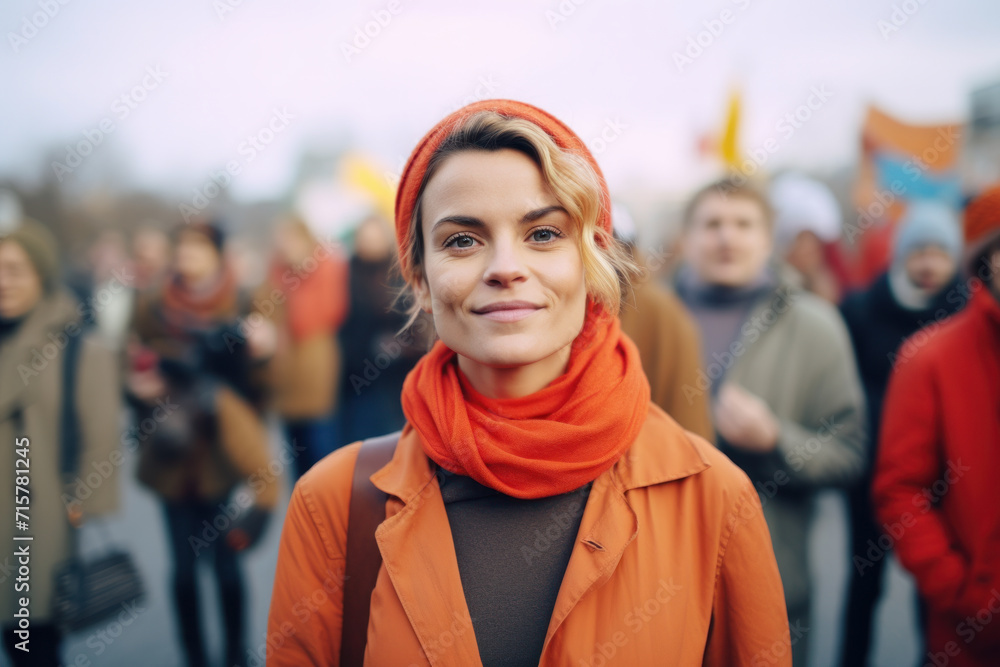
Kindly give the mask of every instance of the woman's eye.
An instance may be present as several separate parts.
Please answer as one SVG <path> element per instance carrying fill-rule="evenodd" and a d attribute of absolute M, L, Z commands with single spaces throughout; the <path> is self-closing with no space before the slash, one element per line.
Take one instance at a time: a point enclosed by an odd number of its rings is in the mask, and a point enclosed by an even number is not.
<path fill-rule="evenodd" d="M 536 242 L 548 242 L 556 238 L 560 235 L 555 229 L 537 229 L 532 234 L 532 240 Z"/>
<path fill-rule="evenodd" d="M 465 235 L 457 235 L 452 237 L 445 242 L 445 247 L 470 248 L 474 246 L 474 240 L 471 236 Z"/>

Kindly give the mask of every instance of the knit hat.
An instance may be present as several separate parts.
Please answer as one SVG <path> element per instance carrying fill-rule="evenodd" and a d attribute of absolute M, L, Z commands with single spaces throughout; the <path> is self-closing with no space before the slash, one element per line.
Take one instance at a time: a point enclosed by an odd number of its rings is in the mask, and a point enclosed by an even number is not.
<path fill-rule="evenodd" d="M 801 232 L 808 231 L 813 232 L 822 242 L 829 243 L 839 239 L 841 232 L 841 215 L 839 206 L 833 194 L 827 186 L 819 181 L 797 173 L 789 172 L 775 178 L 770 189 L 770 199 L 775 212 L 775 229 L 778 248 L 786 248 Z"/>
<path fill-rule="evenodd" d="M 57 285 L 59 261 L 58 245 L 54 236 L 46 226 L 35 220 L 28 218 L 22 218 L 19 224 L 10 232 L 0 236 L 0 243 L 13 241 L 22 247 L 28 256 L 41 280 L 45 293 L 52 293 Z"/>
<path fill-rule="evenodd" d="M 992 243 L 1000 238 L 1000 184 L 996 184 L 975 197 L 967 207 L 964 214 L 964 230 L 966 245 L 966 259 L 973 261 Z"/>
<path fill-rule="evenodd" d="M 411 220 L 421 185 L 431 158 L 436 150 L 447 137 L 465 121 L 478 112 L 492 111 L 511 118 L 519 118 L 532 122 L 550 135 L 561 149 L 571 151 L 585 158 L 594 170 L 600 182 L 603 213 L 598 223 L 607 233 L 612 234 L 610 197 L 604 178 L 594 158 L 582 140 L 563 123 L 548 113 L 529 104 L 510 100 L 495 99 L 475 102 L 448 115 L 421 139 L 407 161 L 401 176 L 395 204 L 395 222 L 398 252 L 403 276 L 408 274 L 406 250 L 409 246 L 411 230 Z"/>
<path fill-rule="evenodd" d="M 962 242 L 958 219 L 954 211 L 948 206 L 940 202 L 931 200 L 918 200 L 910 203 L 900 221 L 895 240 L 893 259 L 894 264 L 901 265 L 914 250 L 925 246 L 934 245 L 946 250 L 956 261 L 961 257 Z"/>

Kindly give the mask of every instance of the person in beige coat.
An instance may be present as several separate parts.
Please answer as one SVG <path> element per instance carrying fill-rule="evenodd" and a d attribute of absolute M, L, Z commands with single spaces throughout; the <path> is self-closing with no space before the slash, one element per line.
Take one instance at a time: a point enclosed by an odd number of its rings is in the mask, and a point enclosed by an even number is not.
<path fill-rule="evenodd" d="M 0 479 L 0 538 L 4 545 L 0 557 L 0 621 L 3 625 L 4 644 L 14 665 L 59 665 L 61 633 L 53 616 L 54 574 L 59 565 L 72 556 L 72 532 L 85 518 L 113 512 L 118 506 L 118 471 L 125 458 L 118 449 L 120 405 L 117 366 L 114 354 L 79 326 L 79 304 L 57 284 L 57 244 L 48 229 L 37 221 L 23 220 L 13 232 L 0 236 L 0 441 L 3 454 Z M 67 394 L 63 381 L 64 351 L 70 338 L 82 335 L 77 359 L 76 386 L 72 391 L 80 434 L 79 463 L 76 472 L 63 478 L 60 456 L 61 405 Z M 17 450 L 26 450 L 29 485 L 26 528 L 15 523 L 15 470 L 25 467 Z M 29 635 L 15 635 L 13 621 L 23 596 L 29 598 Z M 23 563 L 14 554 L 16 546 L 29 545 L 29 579 L 23 582 L 18 570 Z M 29 653 L 15 647 L 27 637 Z M 14 541 L 14 536 L 32 536 L 32 541 Z"/>

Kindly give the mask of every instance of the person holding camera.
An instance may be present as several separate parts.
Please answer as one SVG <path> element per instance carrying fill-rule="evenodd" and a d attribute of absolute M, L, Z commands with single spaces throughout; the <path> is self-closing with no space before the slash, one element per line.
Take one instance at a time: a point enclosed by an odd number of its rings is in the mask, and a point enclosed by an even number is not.
<path fill-rule="evenodd" d="M 163 500 L 174 570 L 173 595 L 187 665 L 198 667 L 207 664 L 199 610 L 196 565 L 210 551 L 220 595 L 226 639 L 227 665 L 240 665 L 244 654 L 244 587 L 236 554 L 257 541 L 278 498 L 279 482 L 269 470 L 268 438 L 261 414 L 266 386 L 267 364 L 275 345 L 274 327 L 260 315 L 252 315 L 223 259 L 224 232 L 217 222 L 199 221 L 181 227 L 176 233 L 172 273 L 160 290 L 139 300 L 135 314 L 126 389 L 141 426 L 139 480 Z M 241 483 L 248 485 L 251 492 L 233 492 Z"/>

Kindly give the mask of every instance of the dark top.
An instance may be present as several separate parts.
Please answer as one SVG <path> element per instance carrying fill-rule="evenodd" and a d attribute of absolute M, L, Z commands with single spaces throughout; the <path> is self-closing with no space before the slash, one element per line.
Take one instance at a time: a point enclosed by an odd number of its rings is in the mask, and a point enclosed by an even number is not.
<path fill-rule="evenodd" d="M 887 273 L 883 273 L 868 289 L 846 296 L 840 308 L 853 343 L 860 377 L 865 391 L 868 406 L 869 430 L 872 446 L 868 448 L 870 459 L 874 461 L 877 449 L 883 401 L 890 376 L 897 361 L 898 349 L 904 340 L 924 327 L 938 323 L 963 307 L 969 294 L 962 290 L 957 278 L 943 288 L 924 309 L 914 310 L 903 307 L 893 295 Z"/>
<path fill-rule="evenodd" d="M 511 497 L 484 486 L 469 477 L 454 474 L 439 468 L 437 474 L 452 533 L 462 584 L 480 654 L 484 667 L 534 667 L 538 665 L 555 602 L 577 535 L 591 484 L 569 493 L 546 498 L 526 500 Z"/>
<path fill-rule="evenodd" d="M 351 258 L 349 268 L 349 312 L 339 334 L 343 356 L 344 392 L 356 393 L 350 377 L 365 377 L 366 361 L 370 364 L 379 356 L 388 357 L 388 366 L 379 364 L 379 382 L 365 388 L 366 394 L 369 390 L 390 392 L 398 401 L 402 381 L 425 350 L 413 338 L 412 333 L 408 336 L 396 334 L 407 322 L 407 316 L 392 306 L 401 281 L 392 274 L 392 259 L 372 262 L 355 256 Z"/>
<path fill-rule="evenodd" d="M 0 341 L 13 337 L 19 329 L 21 324 L 27 319 L 28 313 L 20 317 L 14 318 L 4 318 L 0 317 Z"/>
<path fill-rule="evenodd" d="M 730 350 L 732 344 L 738 340 L 743 326 L 756 304 L 771 293 L 776 285 L 776 280 L 771 270 L 766 271 L 748 285 L 739 287 L 731 287 L 707 284 L 698 279 L 689 268 L 683 267 L 678 275 L 675 287 L 678 295 L 694 318 L 701 334 L 702 365 L 711 382 L 710 395 L 714 398 L 734 362 L 734 356 Z"/>

